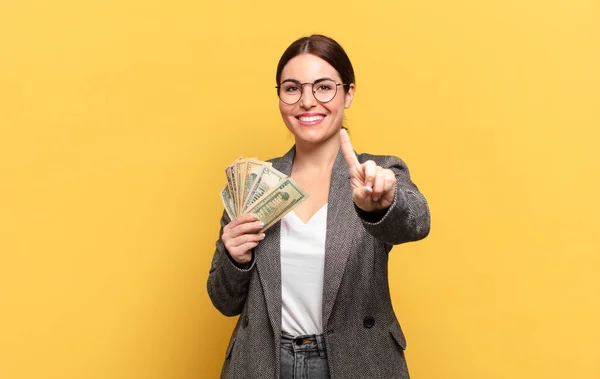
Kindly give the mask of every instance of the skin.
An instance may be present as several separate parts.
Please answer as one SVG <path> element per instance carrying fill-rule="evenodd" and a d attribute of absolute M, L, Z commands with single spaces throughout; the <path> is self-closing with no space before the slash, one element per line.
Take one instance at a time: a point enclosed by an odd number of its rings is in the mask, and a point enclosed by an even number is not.
<path fill-rule="evenodd" d="M 316 100 L 312 93 L 312 85 L 302 85 L 302 98 L 295 104 L 290 105 L 279 101 L 279 108 L 283 121 L 295 138 L 296 153 L 292 168 L 291 176 L 309 195 L 308 199 L 293 210 L 305 224 L 327 202 L 332 168 L 340 147 L 351 177 L 352 197 L 355 204 L 364 211 L 369 212 L 386 209 L 392 204 L 394 198 L 396 183 L 395 175 L 391 170 L 382 168 L 372 161 L 361 163 L 357 159 L 346 131 L 341 128 L 345 109 L 349 108 L 352 102 L 355 89 L 354 83 L 346 93 L 340 85 L 336 95 L 330 102 L 322 103 Z M 222 240 L 232 259 L 241 267 L 245 267 L 252 259 L 252 251 L 264 237 L 264 233 L 257 233 L 263 226 L 254 214 L 239 215 L 223 229 Z M 318 57 L 311 54 L 302 54 L 291 59 L 282 70 L 281 80 L 294 79 L 302 83 L 311 83 L 322 78 L 331 78 L 337 83 L 342 83 L 339 73 L 330 64 Z M 307 122 L 306 116 L 318 116 L 321 120 Z"/>

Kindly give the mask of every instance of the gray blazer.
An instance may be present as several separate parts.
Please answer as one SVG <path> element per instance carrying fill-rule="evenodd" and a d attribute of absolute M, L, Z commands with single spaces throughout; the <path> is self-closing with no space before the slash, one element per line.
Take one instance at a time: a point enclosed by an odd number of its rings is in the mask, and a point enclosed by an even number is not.
<path fill-rule="evenodd" d="M 392 307 L 388 282 L 388 255 L 393 245 L 425 238 L 429 232 L 431 216 L 425 199 L 412 182 L 406 165 L 397 157 L 362 154 L 357 156 L 360 162 L 372 160 L 382 167 L 394 170 L 397 181 L 395 200 L 385 214 L 375 215 L 363 212 L 353 204 L 349 172 L 340 149 L 333 167 L 328 201 L 323 299 L 323 333 L 327 348 L 329 369 L 332 379 L 358 378 L 362 379 L 409 378 L 404 356 L 405 338 Z M 240 315 L 227 348 L 221 378 L 234 379 L 263 378 L 280 379 L 281 307 L 280 222 L 267 230 L 265 239 L 255 248 L 253 261 L 249 269 L 240 269 L 233 264 L 220 238 L 217 242 L 207 284 L 208 293 L 214 306 L 223 314 L 229 316 Z M 285 156 L 272 160 L 273 167 L 290 176 L 295 150 L 293 146 Z M 231 221 L 224 211 L 221 221 L 221 231 Z"/>

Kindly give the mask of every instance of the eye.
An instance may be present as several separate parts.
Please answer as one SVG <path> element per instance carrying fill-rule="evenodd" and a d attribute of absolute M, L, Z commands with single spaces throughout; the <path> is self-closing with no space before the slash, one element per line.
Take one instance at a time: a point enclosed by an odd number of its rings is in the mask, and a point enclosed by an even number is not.
<path fill-rule="evenodd" d="M 317 85 L 316 91 L 321 92 L 327 92 L 332 90 L 333 88 L 331 84 L 327 83 L 321 83 Z"/>
<path fill-rule="evenodd" d="M 289 93 L 294 93 L 298 91 L 299 91 L 299 87 L 293 84 L 288 85 L 284 86 L 284 92 Z"/>

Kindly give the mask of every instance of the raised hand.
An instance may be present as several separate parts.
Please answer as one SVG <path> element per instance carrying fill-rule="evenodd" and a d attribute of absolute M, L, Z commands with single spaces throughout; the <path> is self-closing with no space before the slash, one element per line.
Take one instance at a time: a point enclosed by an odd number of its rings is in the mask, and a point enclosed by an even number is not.
<path fill-rule="evenodd" d="M 222 240 L 232 259 L 241 266 L 251 262 L 252 256 L 251 250 L 257 246 L 259 242 L 265 237 L 265 233 L 257 233 L 264 225 L 262 222 L 258 221 L 255 215 L 251 214 L 244 214 L 237 217 L 223 228 Z"/>
<path fill-rule="evenodd" d="M 352 190 L 352 198 L 357 207 L 367 212 L 378 210 L 386 209 L 390 207 L 394 199 L 396 187 L 396 178 L 393 172 L 389 169 L 385 169 L 379 166 L 372 160 L 367 161 L 361 164 L 358 160 L 353 149 L 348 135 L 345 129 L 341 129 L 340 134 L 342 153 L 347 164 L 350 173 Z"/>

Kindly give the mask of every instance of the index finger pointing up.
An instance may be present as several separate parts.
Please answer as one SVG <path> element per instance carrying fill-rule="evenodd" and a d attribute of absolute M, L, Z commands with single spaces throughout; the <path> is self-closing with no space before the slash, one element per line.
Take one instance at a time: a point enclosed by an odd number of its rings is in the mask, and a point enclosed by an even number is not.
<path fill-rule="evenodd" d="M 359 167 L 360 163 L 357 158 L 351 144 L 347 131 L 343 128 L 340 132 L 340 137 L 341 143 L 342 153 L 347 164 L 350 170 L 354 167 Z"/>

